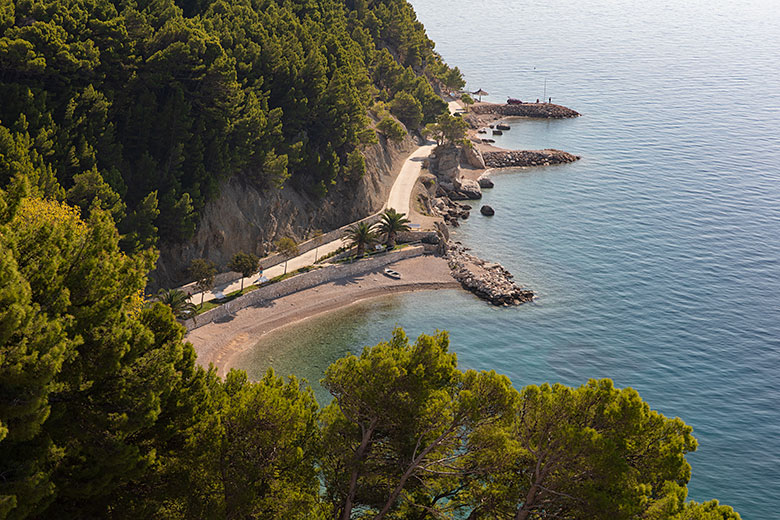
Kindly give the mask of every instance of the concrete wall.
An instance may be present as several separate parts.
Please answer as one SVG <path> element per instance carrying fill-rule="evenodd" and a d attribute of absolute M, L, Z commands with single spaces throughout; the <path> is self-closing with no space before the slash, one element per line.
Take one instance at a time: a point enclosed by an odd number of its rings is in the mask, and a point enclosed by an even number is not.
<path fill-rule="evenodd" d="M 332 241 L 339 239 L 347 228 L 352 227 L 356 223 L 352 223 L 304 242 L 298 244 L 299 255 L 305 253 Z M 226 286 L 242 278 L 242 274 L 237 272 L 230 271 L 221 273 L 215 275 L 214 286 L 216 288 Z M 267 256 L 260 259 L 260 264 L 263 269 L 267 269 L 285 261 L 285 257 L 279 253 L 275 253 Z M 372 225 L 380 220 L 381 213 L 376 213 L 357 222 L 367 222 Z M 195 286 L 193 281 L 179 288 L 180 290 L 194 294 L 199 292 Z"/>
<path fill-rule="evenodd" d="M 352 227 L 356 223 L 352 223 L 304 242 L 298 244 L 299 255 L 305 253 L 332 241 L 339 239 L 347 228 Z M 214 284 L 215 288 L 222 286 L 227 286 L 233 282 L 241 279 L 243 274 L 231 271 L 216 274 Z M 267 256 L 260 259 L 260 264 L 263 269 L 267 269 L 285 261 L 285 257 L 279 253 L 275 253 Z M 380 220 L 381 213 L 376 213 L 357 222 L 367 222 L 372 225 Z M 178 289 L 194 294 L 199 291 L 194 287 L 194 281 Z"/>
<path fill-rule="evenodd" d="M 325 283 L 362 274 L 404 259 L 420 256 L 429 252 L 431 248 L 419 246 L 408 248 L 348 264 L 331 265 L 294 276 L 285 280 L 262 287 L 220 306 L 210 310 L 192 319 L 186 320 L 184 324 L 188 331 L 220 319 L 232 314 L 241 309 L 275 299 Z"/>

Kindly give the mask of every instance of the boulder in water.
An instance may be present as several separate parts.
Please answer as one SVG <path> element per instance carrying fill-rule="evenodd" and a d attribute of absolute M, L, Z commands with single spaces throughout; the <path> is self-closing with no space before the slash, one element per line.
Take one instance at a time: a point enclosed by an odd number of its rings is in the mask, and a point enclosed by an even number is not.
<path fill-rule="evenodd" d="M 469 179 L 460 179 L 460 185 L 457 190 L 463 195 L 465 199 L 471 200 L 476 199 L 480 199 L 482 196 L 481 188 L 477 182 Z"/>
<path fill-rule="evenodd" d="M 494 209 L 491 206 L 487 205 L 483 205 L 480 209 L 480 213 L 485 216 L 493 216 L 495 213 Z"/>
<path fill-rule="evenodd" d="M 478 180 L 479 187 L 484 189 L 487 188 L 493 188 L 494 184 L 492 180 L 486 177 L 480 177 Z"/>

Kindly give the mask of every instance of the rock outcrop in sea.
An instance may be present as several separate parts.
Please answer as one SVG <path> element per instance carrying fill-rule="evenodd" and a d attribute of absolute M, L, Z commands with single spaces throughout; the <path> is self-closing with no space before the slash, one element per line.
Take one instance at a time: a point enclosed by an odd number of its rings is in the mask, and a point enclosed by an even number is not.
<path fill-rule="evenodd" d="M 480 187 L 480 188 L 485 189 L 493 188 L 494 184 L 492 180 L 487 177 L 486 178 L 483 173 L 483 175 L 478 178 L 478 183 Z"/>
<path fill-rule="evenodd" d="M 470 111 L 475 114 L 493 114 L 501 116 L 527 117 L 536 118 L 549 118 L 558 119 L 578 117 L 579 113 L 567 107 L 550 103 L 499 104 L 485 103 L 478 103 L 471 106 Z"/>
<path fill-rule="evenodd" d="M 502 306 L 519 305 L 533 300 L 534 295 L 532 291 L 524 289 L 514 283 L 512 274 L 498 263 L 490 263 L 466 252 L 466 248 L 458 244 L 448 243 L 446 255 L 453 277 L 466 289 L 483 299 L 493 304 Z"/>
<path fill-rule="evenodd" d="M 547 149 L 543 150 L 509 150 L 493 151 L 482 153 L 485 165 L 490 168 L 541 166 L 569 163 L 580 159 L 580 157 L 560 150 L 552 149 Z"/>

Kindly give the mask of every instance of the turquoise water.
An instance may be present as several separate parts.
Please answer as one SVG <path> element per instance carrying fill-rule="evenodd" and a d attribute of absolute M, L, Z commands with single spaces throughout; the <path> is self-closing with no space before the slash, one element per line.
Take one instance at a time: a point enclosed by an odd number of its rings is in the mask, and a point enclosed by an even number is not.
<path fill-rule="evenodd" d="M 494 218 L 473 216 L 457 231 L 457 237 L 484 257 L 506 264 L 520 282 L 539 293 L 537 302 L 514 309 L 496 309 L 460 291 L 416 293 L 358 305 L 322 319 L 311 320 L 263 340 L 274 357 L 247 355 L 242 363 L 256 375 L 268 365 L 317 381 L 330 361 L 388 337 L 395 323 L 404 326 L 411 335 L 447 328 L 463 368 L 496 369 L 509 375 L 517 386 L 553 380 L 576 386 L 591 377 L 612 377 L 619 386 L 634 386 L 652 407 L 670 416 L 679 416 L 693 426 L 701 448 L 688 457 L 694 468 L 689 497 L 698 500 L 716 498 L 735 507 L 746 520 L 777 518 L 780 510 L 780 102 L 780 12 L 775 2 L 699 2 L 569 1 L 531 2 L 453 0 L 445 5 L 431 0 L 412 1 L 444 59 L 461 67 L 472 89 L 483 88 L 492 94 L 487 100 L 542 98 L 546 77 L 548 97 L 583 113 L 583 117 L 568 121 L 518 122 L 497 143 L 510 148 L 558 147 L 584 157 L 572 165 L 499 173 L 483 201 L 497 209 Z"/>

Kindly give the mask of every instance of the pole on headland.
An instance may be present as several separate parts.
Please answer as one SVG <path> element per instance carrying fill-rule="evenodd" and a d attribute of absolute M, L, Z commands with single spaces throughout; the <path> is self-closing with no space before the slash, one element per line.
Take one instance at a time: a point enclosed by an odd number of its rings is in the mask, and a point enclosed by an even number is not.
<path fill-rule="evenodd" d="M 544 85 L 544 94 L 542 98 L 543 100 L 547 98 L 546 93 L 547 78 L 545 76 Z"/>

